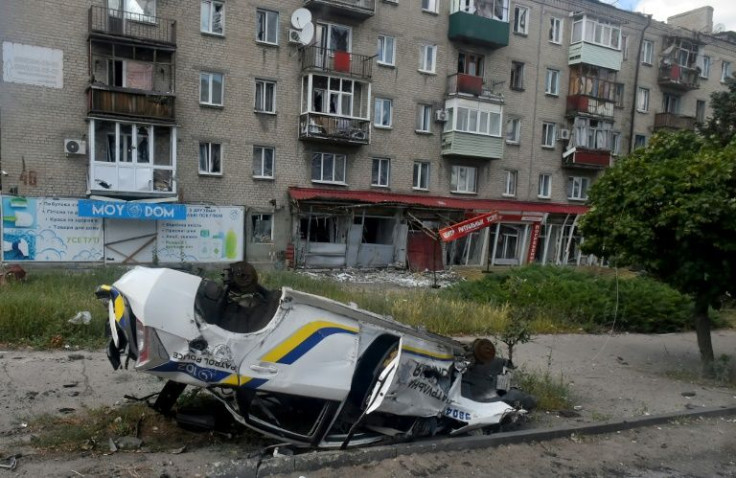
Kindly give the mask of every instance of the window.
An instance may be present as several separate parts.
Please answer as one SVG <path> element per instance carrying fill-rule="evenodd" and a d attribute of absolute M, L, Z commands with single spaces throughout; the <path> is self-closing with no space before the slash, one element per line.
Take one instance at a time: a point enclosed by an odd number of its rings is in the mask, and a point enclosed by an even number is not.
<path fill-rule="evenodd" d="M 451 175 L 451 191 L 457 193 L 467 193 L 472 194 L 476 193 L 476 167 L 460 166 L 452 166 Z"/>
<path fill-rule="evenodd" d="M 511 170 L 504 170 L 504 189 L 503 196 L 511 197 L 516 196 L 517 176 L 518 176 L 517 171 Z"/>
<path fill-rule="evenodd" d="M 520 142 L 520 132 L 521 120 L 517 118 L 512 118 L 507 120 L 506 127 L 506 143 L 517 144 Z"/>
<path fill-rule="evenodd" d="M 276 83 L 272 81 L 262 80 L 257 79 L 255 83 L 256 88 L 255 91 L 255 111 L 260 112 L 275 113 L 276 109 L 275 104 L 275 98 L 276 94 L 275 91 Z"/>
<path fill-rule="evenodd" d="M 448 121 L 449 125 L 448 131 L 452 130 L 471 133 L 500 137 L 502 133 L 501 130 L 501 113 L 497 111 L 487 111 L 458 106 L 453 114 L 454 118 L 450 121 Z"/>
<path fill-rule="evenodd" d="M 529 13 L 529 8 L 517 5 L 514 8 L 514 19 L 513 32 L 517 34 L 528 35 Z"/>
<path fill-rule="evenodd" d="M 342 154 L 324 153 L 314 153 L 312 156 L 312 181 L 317 182 L 324 182 L 345 184 L 346 155 Z"/>
<path fill-rule="evenodd" d="M 611 132 L 611 154 L 615 156 L 620 155 L 621 151 L 621 132 Z"/>
<path fill-rule="evenodd" d="M 551 175 L 547 174 L 540 174 L 538 182 L 538 198 L 551 198 Z"/>
<path fill-rule="evenodd" d="M 732 77 L 732 66 L 730 62 L 724 61 L 722 63 L 722 69 L 721 82 L 725 82 L 728 78 Z"/>
<path fill-rule="evenodd" d="M 552 148 L 555 146 L 556 136 L 556 124 L 548 122 L 543 122 L 542 129 L 542 147 Z"/>
<path fill-rule="evenodd" d="M 199 173 L 209 175 L 222 175 L 222 166 L 221 162 L 222 156 L 222 148 L 221 144 L 206 142 L 200 142 L 199 147 Z"/>
<path fill-rule="evenodd" d="M 385 35 L 379 35 L 378 38 L 377 62 L 380 64 L 393 66 L 395 63 L 395 41 L 394 37 Z"/>
<path fill-rule="evenodd" d="M 483 57 L 484 56 L 465 52 L 460 52 L 458 56 L 458 73 L 481 77 L 483 76 Z"/>
<path fill-rule="evenodd" d="M 433 13 L 437 13 L 439 0 L 421 0 L 421 7 L 423 11 L 425 11 Z"/>
<path fill-rule="evenodd" d="M 700 69 L 700 78 L 706 79 L 709 78 L 711 66 L 711 58 L 705 55 L 701 55 L 697 57 L 697 65 Z"/>
<path fill-rule="evenodd" d="M 614 103 L 615 107 L 624 108 L 624 83 L 616 83 L 614 86 Z"/>
<path fill-rule="evenodd" d="M 706 102 L 703 100 L 697 100 L 696 103 L 696 112 L 695 116 L 696 118 L 696 122 L 702 124 L 705 122 Z"/>
<path fill-rule="evenodd" d="M 552 17 L 550 20 L 550 26 L 548 38 L 550 42 L 558 44 L 562 43 L 562 36 L 563 20 L 558 18 Z"/>
<path fill-rule="evenodd" d="M 413 189 L 422 190 L 428 190 L 429 174 L 429 162 L 415 161 L 413 167 Z"/>
<path fill-rule="evenodd" d="M 278 44 L 279 22 L 279 13 L 274 11 L 259 9 L 257 9 L 257 34 L 256 41 L 276 45 Z"/>
<path fill-rule="evenodd" d="M 614 122 L 580 116 L 575 118 L 574 123 L 574 133 L 571 138 L 573 145 L 582 148 L 609 151 L 611 150 L 611 134 Z"/>
<path fill-rule="evenodd" d="M 274 175 L 274 163 L 275 151 L 273 147 L 254 146 L 253 151 L 253 178 L 262 178 L 273 179 Z"/>
<path fill-rule="evenodd" d="M 645 135 L 637 134 L 634 139 L 634 149 L 638 149 L 641 148 L 646 147 L 647 143 L 647 138 Z"/>
<path fill-rule="evenodd" d="M 388 187 L 390 180 L 390 159 L 386 158 L 373 158 L 372 163 L 372 174 L 371 185 L 379 187 Z"/>
<path fill-rule="evenodd" d="M 649 108 L 649 89 L 639 87 L 637 93 L 637 111 L 642 112 L 648 112 Z"/>
<path fill-rule="evenodd" d="M 545 93 L 549 95 L 559 96 L 560 71 L 553 69 L 546 69 L 546 80 Z"/>
<path fill-rule="evenodd" d="M 623 60 L 627 60 L 629 55 L 628 46 L 628 36 L 622 35 L 621 38 L 621 42 L 622 58 Z"/>
<path fill-rule="evenodd" d="M 576 43 L 582 41 L 599 45 L 617 50 L 621 50 L 622 44 L 621 31 L 620 26 L 611 23 L 605 20 L 583 16 L 577 16 L 573 21 L 571 42 Z"/>
<path fill-rule="evenodd" d="M 366 90 L 360 82 L 336 77 L 329 77 L 314 75 L 309 107 L 311 112 L 326 113 L 350 117 L 358 117 L 368 119 Z M 305 77 L 305 86 L 307 86 L 307 77 Z"/>
<path fill-rule="evenodd" d="M 588 198 L 588 194 L 587 194 L 590 183 L 590 179 L 586 177 L 570 176 L 568 179 L 568 199 L 575 200 L 585 200 Z"/>
<path fill-rule="evenodd" d="M 512 63 L 510 84 L 510 88 L 516 90 L 524 90 L 524 63 L 520 62 L 513 61 Z"/>
<path fill-rule="evenodd" d="M 431 44 L 423 44 L 420 48 L 420 60 L 419 71 L 427 73 L 434 73 L 435 71 L 436 56 L 437 50 L 437 45 Z"/>
<path fill-rule="evenodd" d="M 432 106 L 427 104 L 419 104 L 417 109 L 417 113 L 416 132 L 431 133 L 432 110 Z"/>
<path fill-rule="evenodd" d="M 680 97 L 672 94 L 664 93 L 663 96 L 663 105 L 662 103 L 663 112 L 668 113 L 675 114 L 679 114 L 680 104 Z"/>
<path fill-rule="evenodd" d="M 107 3 L 110 10 L 110 16 L 122 17 L 122 9 L 125 13 L 125 18 L 139 22 L 156 23 L 156 0 L 114 0 Z"/>
<path fill-rule="evenodd" d="M 377 97 L 375 100 L 375 108 L 374 125 L 378 127 L 390 128 L 392 125 L 392 100 L 390 99 L 381 98 Z"/>
<path fill-rule="evenodd" d="M 219 73 L 214 73 L 202 72 L 200 75 L 200 104 L 208 105 L 223 106 L 224 80 L 223 75 Z"/>
<path fill-rule="evenodd" d="M 210 0 L 202 0 L 201 5 L 201 32 L 219 35 L 224 35 L 224 4 L 222 1 Z"/>
<path fill-rule="evenodd" d="M 644 40 L 642 44 L 641 61 L 644 64 L 649 65 L 653 65 L 653 53 L 654 47 L 653 42 L 648 40 Z"/>
<path fill-rule="evenodd" d="M 258 243 L 269 243 L 273 242 L 273 237 L 272 233 L 273 229 L 273 218 L 272 214 L 252 214 L 251 217 L 252 233 L 251 238 L 251 242 Z"/>

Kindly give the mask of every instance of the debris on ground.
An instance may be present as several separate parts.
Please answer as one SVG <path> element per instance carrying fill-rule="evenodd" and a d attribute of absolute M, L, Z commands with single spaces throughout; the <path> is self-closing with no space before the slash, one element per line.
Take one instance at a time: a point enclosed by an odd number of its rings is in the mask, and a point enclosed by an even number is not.
<path fill-rule="evenodd" d="M 404 287 L 433 287 L 435 283 L 439 287 L 445 287 L 464 280 L 462 276 L 451 270 L 414 272 L 404 269 L 387 268 L 379 269 L 348 269 L 320 269 L 298 270 L 296 272 L 303 275 L 317 279 L 327 279 L 339 282 L 349 282 L 353 284 L 374 284 L 389 283 Z"/>
<path fill-rule="evenodd" d="M 68 320 L 68 323 L 76 325 L 88 325 L 91 321 L 92 317 L 90 311 L 79 311 L 75 316 Z"/>

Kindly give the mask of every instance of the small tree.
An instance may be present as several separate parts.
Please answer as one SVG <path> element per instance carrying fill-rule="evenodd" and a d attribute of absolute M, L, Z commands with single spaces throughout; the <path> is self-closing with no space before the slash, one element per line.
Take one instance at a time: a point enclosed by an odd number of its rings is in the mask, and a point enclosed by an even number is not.
<path fill-rule="evenodd" d="M 591 209 L 582 220 L 581 229 L 585 239 L 584 250 L 606 257 L 623 265 L 636 265 L 694 299 L 694 320 L 703 369 L 706 374 L 711 374 L 714 357 L 710 334 L 709 306 L 717 306 L 724 293 L 734 290 L 736 275 L 736 141 L 723 148 L 719 142 L 708 142 L 691 132 L 655 134 L 649 145 L 620 160 L 590 190 Z"/>
<path fill-rule="evenodd" d="M 700 129 L 701 133 L 709 140 L 718 144 L 725 146 L 729 143 L 736 133 L 736 80 L 733 76 L 726 79 L 727 91 L 718 91 L 711 94 L 711 102 L 712 114 Z"/>

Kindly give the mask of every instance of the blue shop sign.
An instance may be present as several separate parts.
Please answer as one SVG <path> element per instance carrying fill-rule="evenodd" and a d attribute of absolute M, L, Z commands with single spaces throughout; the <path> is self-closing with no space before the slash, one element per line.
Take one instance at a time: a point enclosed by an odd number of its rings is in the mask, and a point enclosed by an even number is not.
<path fill-rule="evenodd" d="M 187 206 L 182 204 L 158 203 L 128 202 L 100 201 L 88 200 L 78 200 L 78 217 L 108 218 L 123 219 L 150 220 L 185 220 L 187 217 Z"/>

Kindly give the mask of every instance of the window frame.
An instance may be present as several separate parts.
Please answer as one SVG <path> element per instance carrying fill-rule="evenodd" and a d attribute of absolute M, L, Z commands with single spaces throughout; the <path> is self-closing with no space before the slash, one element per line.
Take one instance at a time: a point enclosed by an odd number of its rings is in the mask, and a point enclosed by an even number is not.
<path fill-rule="evenodd" d="M 254 101 L 254 112 L 259 113 L 276 114 L 277 108 L 276 102 L 277 98 L 276 87 L 277 81 L 255 78 Z M 266 107 L 267 103 L 267 98 L 268 86 L 271 86 L 271 97 L 272 110 L 268 110 Z M 259 87 L 261 91 L 261 101 L 262 105 L 259 105 Z"/>
<path fill-rule="evenodd" d="M 418 103 L 417 107 L 417 111 L 416 126 L 415 132 L 425 134 L 432 134 L 432 120 L 433 108 L 431 104 Z M 426 129 L 421 128 L 426 124 Z"/>
<path fill-rule="evenodd" d="M 261 44 L 279 46 L 280 24 L 280 15 L 278 11 L 262 8 L 256 8 L 256 42 Z M 273 36 L 275 41 L 269 41 L 268 39 L 270 31 L 268 27 L 268 15 L 276 15 L 276 30 Z M 258 30 L 258 26 L 261 16 L 263 16 L 264 34 L 264 39 L 259 38 L 261 32 Z"/>
<path fill-rule="evenodd" d="M 224 83 L 225 75 L 221 73 L 205 71 L 200 71 L 200 87 L 199 104 L 206 106 L 223 107 L 224 103 L 225 87 Z M 221 85 L 221 97 L 219 103 L 213 101 L 213 87 L 214 83 L 213 80 L 215 76 L 219 76 Z M 207 94 L 208 98 L 207 102 L 202 100 L 202 80 L 205 75 L 207 75 L 207 83 L 208 89 Z"/>
<path fill-rule="evenodd" d="M 391 129 L 393 126 L 393 99 L 375 96 L 374 101 L 374 118 L 373 123 L 374 127 L 381 129 Z M 388 124 L 383 124 L 384 115 L 388 105 Z"/>
<path fill-rule="evenodd" d="M 200 32 L 208 35 L 225 36 L 225 2 L 221 0 L 201 0 L 200 23 Z M 215 5 L 220 5 L 220 25 L 221 31 L 217 32 L 213 30 L 214 24 L 215 24 L 214 19 Z M 202 21 L 204 18 L 206 5 L 208 9 L 208 18 L 207 18 L 209 30 L 203 29 Z"/>
<path fill-rule="evenodd" d="M 428 161 L 416 160 L 413 164 L 412 190 L 427 191 L 429 190 L 430 171 L 430 162 Z"/>
<path fill-rule="evenodd" d="M 516 197 L 517 194 L 518 172 L 519 171 L 515 170 L 506 169 L 504 172 L 504 191 L 502 194 L 503 197 Z"/>
<path fill-rule="evenodd" d="M 421 43 L 420 46 L 420 59 L 418 71 L 425 74 L 436 74 L 438 45 L 429 43 Z M 432 54 L 431 65 L 431 69 L 426 68 L 425 60 L 427 59 L 427 55 L 426 50 L 431 48 Z"/>
<path fill-rule="evenodd" d="M 548 173 L 540 173 L 538 177 L 538 186 L 537 197 L 543 199 L 551 199 L 551 182 L 552 176 Z"/>
<path fill-rule="evenodd" d="M 550 27 L 548 37 L 548 41 L 551 43 L 561 45 L 563 36 L 562 34 L 564 26 L 564 19 L 552 16 L 550 19 Z"/>
<path fill-rule="evenodd" d="M 530 18 L 530 8 L 519 4 L 514 4 L 514 19 L 513 23 L 512 30 L 514 34 L 526 36 L 528 35 Z M 519 28 L 519 10 L 524 12 L 522 16 L 525 16 L 523 20 L 523 28 Z"/>
<path fill-rule="evenodd" d="M 223 153 L 224 151 L 223 144 L 210 141 L 200 141 L 198 151 L 198 171 L 199 175 L 208 176 L 223 176 L 223 161 L 224 157 Z M 219 171 L 213 171 L 212 154 L 213 146 L 217 146 L 219 153 Z M 203 150 L 202 146 L 206 146 L 206 157 L 202 157 Z M 203 158 L 204 160 L 206 169 L 203 169 Z"/>
<path fill-rule="evenodd" d="M 567 199 L 574 201 L 584 201 L 588 200 L 588 193 L 591 183 L 590 178 L 583 176 L 568 176 L 568 186 Z M 575 193 L 577 188 L 577 195 Z"/>
<path fill-rule="evenodd" d="M 560 93 L 560 81 L 561 71 L 556 69 L 550 68 L 546 68 L 545 87 L 545 94 L 548 95 L 558 97 Z"/>
<path fill-rule="evenodd" d="M 542 124 L 542 135 L 543 135 L 541 144 L 543 148 L 552 149 L 554 148 L 556 143 L 557 137 L 557 124 L 553 122 L 543 121 Z M 547 141 L 550 140 L 550 142 Z"/>
<path fill-rule="evenodd" d="M 653 56 L 654 50 L 654 43 L 652 40 L 648 40 L 644 39 L 642 43 L 642 47 L 641 56 L 642 56 L 641 63 L 648 66 L 652 66 L 654 60 Z"/>
<path fill-rule="evenodd" d="M 347 155 L 342 153 L 322 152 L 312 152 L 310 177 L 312 183 L 347 185 L 346 181 L 347 173 Z M 331 172 L 332 179 L 325 179 L 325 167 L 324 163 L 327 155 L 332 155 L 332 174 Z M 319 154 L 320 168 L 320 179 L 315 179 L 313 175 L 315 168 L 315 161 Z M 338 158 L 342 160 L 342 180 L 335 179 L 336 173 L 338 172 L 336 167 Z"/>
<path fill-rule="evenodd" d="M 644 147 L 644 148 L 647 146 L 648 140 L 647 136 L 642 134 L 636 134 L 635 133 L 633 143 L 632 141 L 632 146 L 634 150 Z"/>
<path fill-rule="evenodd" d="M 459 165 L 452 165 L 451 169 L 450 186 L 450 192 L 458 194 L 477 194 L 478 186 L 477 182 L 478 178 L 478 168 L 473 166 Z M 460 184 L 461 171 L 464 172 L 464 184 Z"/>
<path fill-rule="evenodd" d="M 250 242 L 254 244 L 270 244 L 274 242 L 274 214 L 270 213 L 250 213 L 250 223 L 251 229 L 250 238 Z M 264 216 L 268 216 L 270 224 L 268 240 L 256 240 L 256 229 L 255 224 L 257 220 L 263 221 Z"/>
<path fill-rule="evenodd" d="M 371 165 L 371 187 L 389 188 L 391 179 L 391 159 L 386 157 L 373 157 Z M 381 183 L 382 173 L 385 169 L 385 184 Z M 376 164 L 378 164 L 378 170 L 376 175 Z"/>
<path fill-rule="evenodd" d="M 439 4 L 440 0 L 421 0 L 420 6 L 422 12 L 432 13 L 433 14 L 437 14 L 439 10 Z M 424 6 L 425 2 L 427 3 L 427 7 Z"/>
<path fill-rule="evenodd" d="M 512 118 L 507 118 L 506 125 L 506 136 L 505 140 L 507 144 L 512 144 L 516 145 L 520 144 L 521 134 L 521 118 L 510 117 Z M 509 139 L 509 124 L 513 124 L 517 125 L 513 128 L 514 135 L 514 139 Z"/>
<path fill-rule="evenodd" d="M 722 60 L 722 71 L 720 83 L 725 83 L 727 79 L 728 78 L 733 77 L 733 72 L 732 63 L 729 61 Z"/>
<path fill-rule="evenodd" d="M 640 113 L 648 113 L 650 104 L 650 89 L 639 86 L 637 88 L 637 98 L 636 111 Z"/>
<path fill-rule="evenodd" d="M 707 79 L 710 77 L 710 73 L 712 65 L 712 58 L 708 55 L 699 55 L 697 61 L 699 66 L 701 70 L 699 75 L 701 79 Z"/>
<path fill-rule="evenodd" d="M 512 61 L 511 75 L 509 88 L 513 90 L 518 91 L 524 91 L 525 75 L 525 63 L 517 61 Z M 518 81 L 513 81 L 516 79 Z"/>
<path fill-rule="evenodd" d="M 377 38 L 377 55 L 376 60 L 378 65 L 387 66 L 396 66 L 396 38 L 390 35 L 379 34 Z M 391 39 L 391 48 L 390 52 L 391 56 L 391 62 L 380 59 L 383 55 L 385 57 L 386 50 L 387 52 L 386 43 L 386 39 Z"/>
<path fill-rule="evenodd" d="M 706 119 L 707 103 L 705 100 L 697 99 L 696 102 L 695 114 L 696 122 L 700 124 L 704 123 Z"/>
<path fill-rule="evenodd" d="M 275 147 L 271 146 L 253 145 L 253 166 L 252 177 L 255 179 L 266 179 L 273 180 L 275 176 Z M 266 151 L 271 150 L 270 167 L 271 175 L 265 174 Z M 256 169 L 256 159 L 260 160 L 258 175 Z M 257 156 L 257 150 L 260 150 L 259 159 Z"/>

